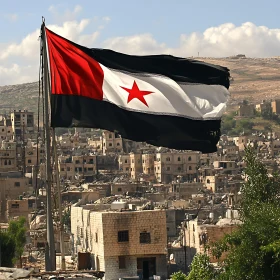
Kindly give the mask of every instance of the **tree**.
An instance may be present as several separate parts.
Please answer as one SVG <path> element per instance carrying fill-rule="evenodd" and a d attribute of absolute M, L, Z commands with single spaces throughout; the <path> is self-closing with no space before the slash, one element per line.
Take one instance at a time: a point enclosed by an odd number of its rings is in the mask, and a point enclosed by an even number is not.
<path fill-rule="evenodd" d="M 223 247 L 228 249 L 228 255 L 223 265 L 223 269 L 218 278 L 219 279 L 230 279 L 241 280 L 245 279 L 254 280 L 269 280 L 280 279 L 280 246 L 279 242 L 280 238 L 280 203 L 279 199 L 280 191 L 280 179 L 278 174 L 274 174 L 273 176 L 269 176 L 266 168 L 262 162 L 258 159 L 256 154 L 252 148 L 247 148 L 245 157 L 246 167 L 245 173 L 247 180 L 241 189 L 242 195 L 240 214 L 243 224 L 236 231 L 231 234 L 226 236 L 222 242 L 227 245 Z"/>
<path fill-rule="evenodd" d="M 13 261 L 15 254 L 15 242 L 13 238 L 9 233 L 5 232 L 0 232 L 0 246 L 1 262 L 1 266 L 6 267 L 12 267 L 13 265 Z"/>
<path fill-rule="evenodd" d="M 223 252 L 227 252 L 227 256 L 224 262 L 220 263 L 220 269 L 218 273 L 215 273 L 206 255 L 197 255 L 194 259 L 191 266 L 191 271 L 187 279 L 192 280 L 212 279 L 219 280 L 245 280 L 273 280 L 280 279 L 280 178 L 279 174 L 269 175 L 265 166 L 258 158 L 252 147 L 246 149 L 245 159 L 246 165 L 245 173 L 246 181 L 241 189 L 242 195 L 240 214 L 240 218 L 243 223 L 232 233 L 226 236 L 220 241 L 210 245 L 211 253 L 219 260 Z"/>
<path fill-rule="evenodd" d="M 191 264 L 191 270 L 186 279 L 187 280 L 211 280 L 215 279 L 215 270 L 213 265 L 211 264 L 210 263 L 209 257 L 205 254 L 196 254 Z"/>
<path fill-rule="evenodd" d="M 171 280 L 187 280 L 187 277 L 183 272 L 179 271 L 180 272 L 173 273 L 171 276 Z"/>
<path fill-rule="evenodd" d="M 15 259 L 19 260 L 20 261 L 20 265 L 22 268 L 22 255 L 24 250 L 24 246 L 26 242 L 26 229 L 25 225 L 26 219 L 23 217 L 21 217 L 17 220 L 12 220 L 9 222 L 8 233 L 13 239 L 14 240 L 15 248 Z"/>

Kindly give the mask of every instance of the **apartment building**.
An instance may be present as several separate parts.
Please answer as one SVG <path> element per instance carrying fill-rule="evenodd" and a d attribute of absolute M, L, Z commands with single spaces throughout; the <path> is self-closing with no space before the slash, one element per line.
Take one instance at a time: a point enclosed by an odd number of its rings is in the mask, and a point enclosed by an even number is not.
<path fill-rule="evenodd" d="M 14 110 L 11 114 L 11 121 L 12 127 L 14 134 L 14 139 L 21 140 L 26 140 L 26 139 L 31 136 L 29 135 L 34 133 L 34 114 L 33 112 L 29 112 L 26 110 L 17 110 L 19 111 Z"/>
<path fill-rule="evenodd" d="M 140 276 L 140 279 L 149 279 L 155 275 L 161 276 L 164 279 L 167 275 L 167 269 L 166 246 L 167 242 L 166 219 L 166 215 L 165 211 L 159 210 L 131 211 L 118 212 L 114 211 L 92 211 L 88 210 L 82 211 L 73 211 L 71 206 L 71 231 L 74 235 L 74 242 L 86 245 L 87 249 L 92 255 L 92 268 L 98 270 L 105 271 L 105 280 L 118 279 L 124 277 L 131 277 Z M 85 231 L 77 225 L 82 219 L 87 222 L 85 226 Z"/>
<path fill-rule="evenodd" d="M 192 180 L 197 177 L 197 167 L 199 163 L 200 153 L 192 151 L 188 151 L 184 152 L 178 152 L 156 153 L 156 159 L 154 163 L 154 170 L 156 177 L 157 181 L 163 183 L 169 183 L 173 181 L 177 176 L 181 176 L 187 180 Z"/>
<path fill-rule="evenodd" d="M 119 134 L 103 130 L 105 131 L 102 132 L 103 148 L 103 154 L 109 153 L 112 152 L 122 152 L 123 150 L 122 138 L 121 137 Z"/>

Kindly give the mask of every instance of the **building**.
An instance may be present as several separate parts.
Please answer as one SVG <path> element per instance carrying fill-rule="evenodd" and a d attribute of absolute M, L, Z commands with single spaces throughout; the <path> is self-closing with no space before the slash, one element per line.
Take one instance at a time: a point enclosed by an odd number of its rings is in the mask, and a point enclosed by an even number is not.
<path fill-rule="evenodd" d="M 204 253 L 208 254 L 210 258 L 210 262 L 217 263 L 218 261 L 216 258 L 212 256 L 210 251 L 206 249 L 210 242 L 216 242 L 220 240 L 227 234 L 231 234 L 235 230 L 236 230 L 238 226 L 241 222 L 237 220 L 225 218 L 220 220 L 215 224 L 204 224 L 197 219 L 192 220 L 184 222 L 186 227 L 183 227 L 183 242 L 187 247 L 187 265 L 190 265 L 193 258 L 195 254 L 200 253 Z M 220 261 L 224 261 L 226 254 L 224 253 L 219 260 Z M 210 222 L 212 217 L 210 217 L 209 220 Z"/>
<path fill-rule="evenodd" d="M 29 215 L 31 211 L 35 209 L 34 202 L 34 200 L 24 199 L 18 199 L 14 200 L 7 200 L 7 206 L 6 219 L 9 220 L 14 218 L 15 217 L 25 217 L 27 222 L 28 220 L 28 215 Z"/>
<path fill-rule="evenodd" d="M 271 108 L 271 102 L 266 102 L 268 101 L 264 100 L 261 102 L 263 103 L 257 104 L 255 106 L 256 111 L 262 113 L 267 110 L 270 110 Z"/>
<path fill-rule="evenodd" d="M 190 180 L 197 178 L 197 167 L 199 163 L 200 153 L 193 151 L 188 151 L 186 152 L 176 152 L 156 153 L 156 159 L 154 163 L 154 170 L 156 177 L 157 181 L 163 183 L 170 183 L 175 180 L 180 175 L 183 179 Z"/>
<path fill-rule="evenodd" d="M 0 172 L 16 171 L 18 170 L 17 165 L 16 145 L 16 142 L 10 141 L 2 141 L 0 144 Z"/>
<path fill-rule="evenodd" d="M 150 154 L 142 154 L 142 160 L 143 174 L 150 175 L 154 175 L 154 165 L 155 155 L 152 153 L 148 153 Z"/>
<path fill-rule="evenodd" d="M 92 255 L 92 268 L 96 270 L 105 271 L 105 280 L 118 279 L 124 277 L 131 277 L 140 276 L 140 279 L 149 279 L 155 275 L 161 276 L 164 280 L 167 275 L 167 266 L 166 249 L 167 243 L 166 220 L 166 212 L 162 210 L 128 211 L 120 212 L 111 211 L 105 212 L 100 212 L 85 210 L 82 215 L 75 216 L 76 211 L 72 211 L 73 205 L 71 208 L 71 231 L 74 235 L 74 242 L 88 244 L 88 250 Z M 86 232 L 79 236 L 83 229 L 77 230 L 77 222 L 88 219 L 89 222 L 86 227 Z"/>
<path fill-rule="evenodd" d="M 121 154 L 123 155 L 119 155 L 118 160 L 119 167 L 119 171 L 125 173 L 130 174 L 131 172 L 131 164 L 130 155 L 128 154 Z"/>
<path fill-rule="evenodd" d="M 11 140 L 13 137 L 13 131 L 11 121 L 11 119 L 7 119 L 7 118 L 2 116 L 2 119 L 0 121 L 0 140 Z"/>
<path fill-rule="evenodd" d="M 104 130 L 102 133 L 103 147 L 103 154 L 109 153 L 112 152 L 122 152 L 123 150 L 122 138 L 121 137 L 119 134 Z"/>
<path fill-rule="evenodd" d="M 280 100 L 278 99 L 279 100 L 275 100 L 271 102 L 272 112 L 276 114 L 280 114 Z"/>
<path fill-rule="evenodd" d="M 239 104 L 238 112 L 238 116 L 246 117 L 250 117 L 254 116 L 255 112 L 255 106 L 252 104 L 241 104 L 240 106 Z"/>
<path fill-rule="evenodd" d="M 143 169 L 142 166 L 142 154 L 130 153 L 130 157 L 131 171 L 131 178 L 137 181 L 139 174 L 141 174 Z"/>
<path fill-rule="evenodd" d="M 34 114 L 33 112 L 29 112 L 26 110 L 22 111 L 20 110 L 18 111 L 14 110 L 11 114 L 11 122 L 14 135 L 14 139 L 21 140 L 26 140 L 26 138 L 31 136 L 29 135 L 34 133 Z"/>

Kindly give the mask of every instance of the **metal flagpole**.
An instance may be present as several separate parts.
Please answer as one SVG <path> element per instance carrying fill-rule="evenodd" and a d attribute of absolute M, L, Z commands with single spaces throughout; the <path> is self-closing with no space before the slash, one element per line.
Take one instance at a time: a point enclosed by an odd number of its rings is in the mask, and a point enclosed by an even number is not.
<path fill-rule="evenodd" d="M 54 240 L 54 235 L 52 215 L 52 205 L 51 188 L 52 184 L 51 183 L 52 179 L 51 158 L 50 135 L 49 107 L 49 80 L 47 50 L 47 48 L 44 19 L 43 18 L 42 30 L 41 34 L 42 38 L 43 48 L 43 66 L 44 72 L 43 70 L 44 78 L 44 111 L 45 121 L 44 125 L 45 135 L 45 140 L 46 162 L 45 161 L 46 169 L 46 185 L 47 207 L 47 234 L 48 252 L 46 252 L 46 271 L 52 271 L 56 270 L 56 258 Z"/>
<path fill-rule="evenodd" d="M 61 265 L 60 269 L 64 271 L 66 270 L 65 258 L 64 241 L 64 229 L 62 221 L 62 206 L 61 195 L 59 167 L 58 162 L 57 150 L 57 146 L 55 134 L 55 129 L 53 129 L 52 137 L 54 152 L 54 156 L 56 172 L 56 183 L 58 195 L 58 206 L 60 225 L 60 240 L 61 260 Z"/>

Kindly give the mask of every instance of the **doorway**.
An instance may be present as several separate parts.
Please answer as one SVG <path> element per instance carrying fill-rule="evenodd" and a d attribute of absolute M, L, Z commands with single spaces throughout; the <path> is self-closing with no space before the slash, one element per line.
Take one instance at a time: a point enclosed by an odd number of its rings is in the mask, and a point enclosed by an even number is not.
<path fill-rule="evenodd" d="M 138 258 L 137 261 L 137 267 L 139 278 L 141 280 L 147 280 L 154 275 L 156 275 L 156 258 L 154 257 L 150 257 L 152 258 Z"/>

